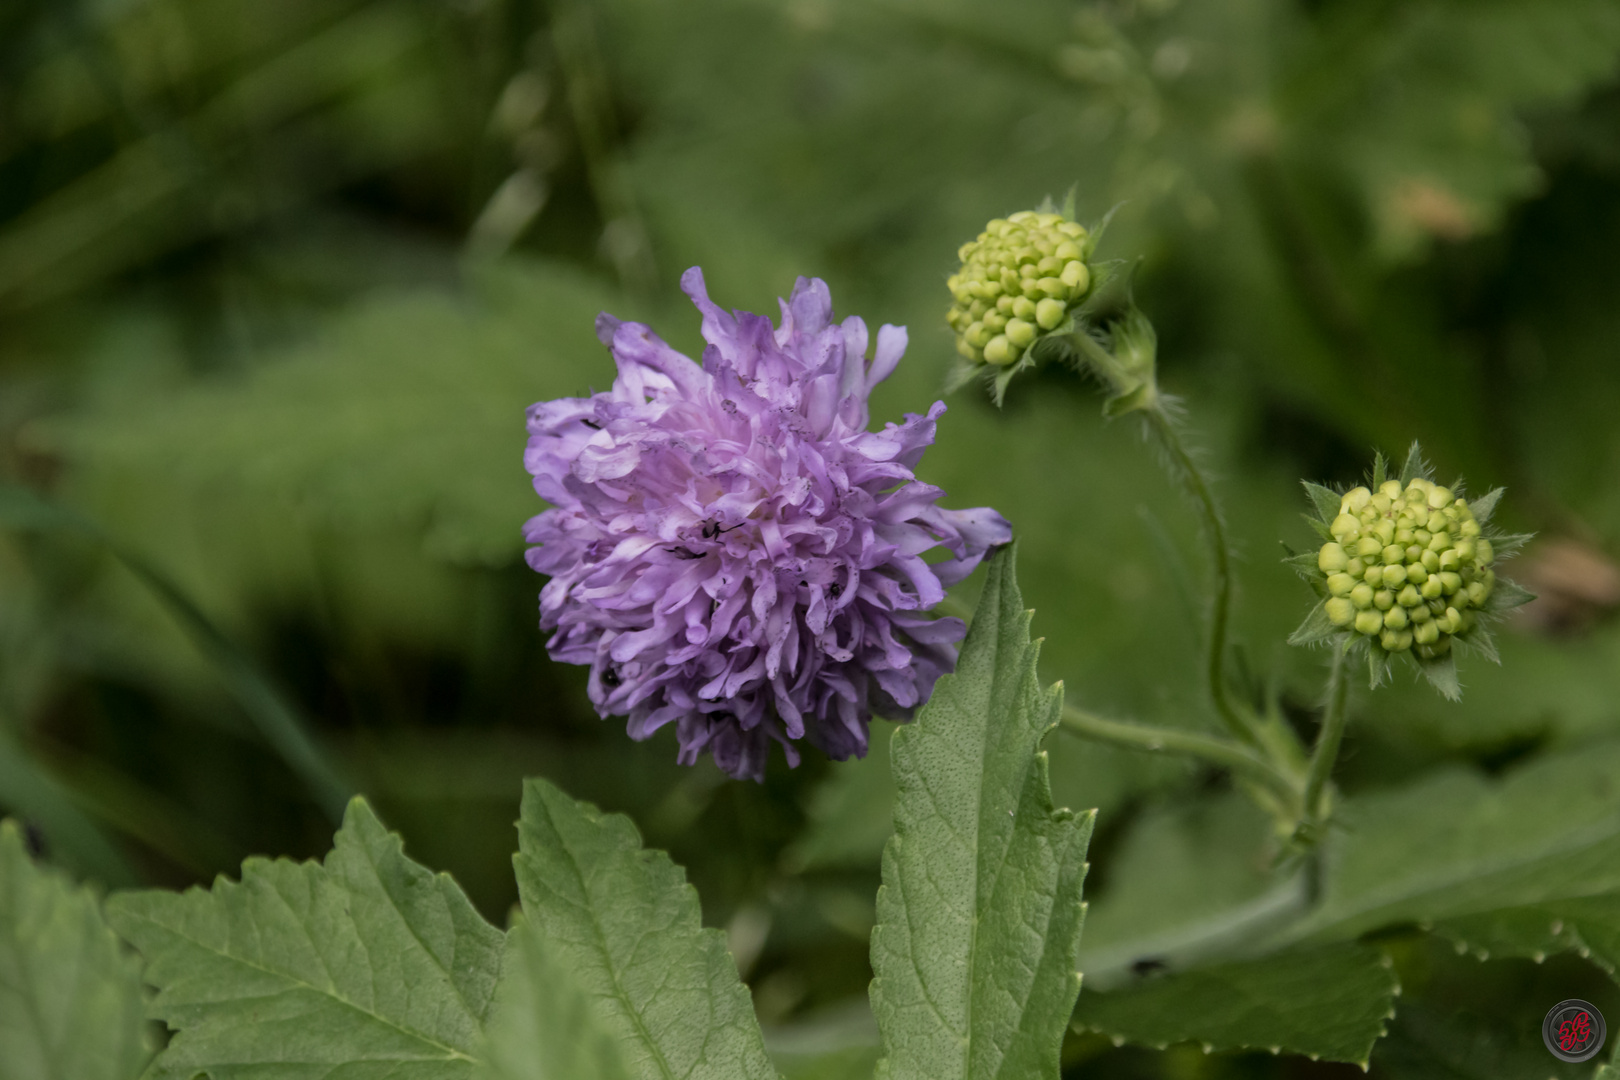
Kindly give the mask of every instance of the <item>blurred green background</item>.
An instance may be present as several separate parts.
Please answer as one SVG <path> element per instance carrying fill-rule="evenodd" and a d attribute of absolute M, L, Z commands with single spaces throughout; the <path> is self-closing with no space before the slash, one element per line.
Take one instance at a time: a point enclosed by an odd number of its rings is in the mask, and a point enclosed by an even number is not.
<path fill-rule="evenodd" d="M 681 270 L 701 263 L 721 304 L 768 312 L 801 273 L 829 280 L 839 313 L 910 326 L 910 355 L 874 402 L 885 421 L 935 401 L 954 353 L 944 318 L 955 249 L 987 220 L 1076 186 L 1082 219 L 1115 213 L 1101 255 L 1136 261 L 1136 296 L 1159 328 L 1162 381 L 1186 400 L 1241 551 L 1237 630 L 1248 694 L 1273 693 L 1310 735 L 1323 659 L 1280 644 L 1310 601 L 1277 556 L 1310 541 L 1298 479 L 1343 482 L 1419 437 L 1443 477 L 1508 488 L 1504 524 L 1542 536 L 1509 572 L 1543 596 L 1502 635 L 1503 668 L 1468 663 L 1461 706 L 1412 683 L 1357 698 L 1342 786 L 1377 793 L 1448 763 L 1491 773 L 1620 734 L 1620 272 L 1620 7 L 1611 0 L 602 0 L 5 0 L 0 23 L 0 809 L 25 817 L 48 856 L 108 886 L 204 882 L 254 852 L 310 857 L 327 850 L 336 796 L 362 789 L 421 861 L 452 872 L 497 922 L 515 899 L 509 863 L 520 776 L 542 774 L 636 822 L 689 869 L 711 923 L 725 928 L 792 1077 L 857 1075 L 871 1058 L 865 945 L 887 812 L 882 753 L 857 766 L 775 766 L 762 787 L 675 765 L 671 738 L 638 745 L 587 707 L 582 672 L 547 661 L 519 527 L 539 507 L 521 465 L 525 405 L 607 385 L 612 365 L 591 331 L 598 310 L 649 320 L 676 345 L 698 349 L 696 315 L 674 288 Z M 920 471 L 959 507 L 993 504 L 1014 523 L 1046 676 L 1098 712 L 1202 729 L 1214 723 L 1197 677 L 1205 558 L 1197 532 L 1131 423 L 1103 424 L 1093 389 L 1069 373 L 1019 379 L 999 413 L 976 391 L 959 392 Z M 1191 867 L 1212 848 L 1243 864 L 1265 833 L 1207 772 L 1056 737 L 1051 746 L 1058 799 L 1101 809 L 1088 892 L 1102 933 L 1111 883 L 1132 871 L 1170 909 L 1208 891 Z M 1560 996 L 1609 994 L 1588 964 L 1465 960 L 1415 944 L 1397 948 L 1410 993 L 1374 1075 L 1543 1076 L 1552 1059 L 1502 1033 Z M 1303 1059 L 1135 1049 L 1077 1035 L 1066 1052 L 1075 1076 L 1338 1076 Z"/>

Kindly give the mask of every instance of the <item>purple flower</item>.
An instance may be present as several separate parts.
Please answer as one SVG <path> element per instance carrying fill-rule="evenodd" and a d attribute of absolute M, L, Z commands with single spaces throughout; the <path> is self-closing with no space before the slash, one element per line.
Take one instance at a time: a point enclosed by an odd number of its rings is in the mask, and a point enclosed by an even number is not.
<path fill-rule="evenodd" d="M 628 733 L 639 740 L 674 721 L 686 765 L 708 751 L 731 776 L 762 778 L 771 739 L 797 764 L 796 740 L 807 739 L 837 760 L 865 754 L 871 715 L 907 719 L 954 663 L 964 623 L 927 614 L 995 545 L 1010 540 L 1010 525 L 991 508 L 951 511 L 936 506 L 942 489 L 914 480 L 913 470 L 933 438 L 945 404 L 870 433 L 867 396 L 896 366 L 906 346 L 906 330 L 885 324 L 878 332 L 873 359 L 867 361 L 868 330 L 858 317 L 834 323 L 826 283 L 799 278 L 777 329 L 762 315 L 724 312 L 709 300 L 699 268 L 686 272 L 681 285 L 702 313 L 702 366 L 675 351 L 644 325 L 599 315 L 597 333 L 615 356 L 619 374 L 610 392 L 535 404 L 528 410 L 527 466 L 539 495 L 553 506 L 527 522 L 528 563 L 551 578 L 541 592 L 541 621 L 553 659 L 590 666 L 589 696 L 601 716 L 629 715 Z M 921 556 L 939 546 L 952 558 L 930 564 Z"/>

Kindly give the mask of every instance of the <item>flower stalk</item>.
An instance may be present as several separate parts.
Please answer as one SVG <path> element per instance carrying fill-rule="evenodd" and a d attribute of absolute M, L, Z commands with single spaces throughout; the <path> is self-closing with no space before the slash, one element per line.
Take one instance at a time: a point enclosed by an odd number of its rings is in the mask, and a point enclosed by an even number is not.
<path fill-rule="evenodd" d="M 1300 791 L 1295 780 L 1263 755 L 1223 737 L 1198 734 L 1194 732 L 1107 719 L 1066 704 L 1060 722 L 1063 729 L 1074 735 L 1132 750 L 1169 753 L 1196 758 L 1225 769 L 1264 788 L 1295 814 L 1299 813 Z"/>

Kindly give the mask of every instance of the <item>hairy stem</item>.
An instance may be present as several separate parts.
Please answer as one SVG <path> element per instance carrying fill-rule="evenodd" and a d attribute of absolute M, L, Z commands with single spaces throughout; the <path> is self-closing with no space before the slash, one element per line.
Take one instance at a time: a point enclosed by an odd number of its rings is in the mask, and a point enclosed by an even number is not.
<path fill-rule="evenodd" d="M 1166 752 L 1195 757 L 1229 770 L 1262 786 L 1276 794 L 1285 806 L 1298 806 L 1299 790 L 1291 779 L 1267 760 L 1246 747 L 1221 737 L 1105 719 L 1066 704 L 1059 724 L 1063 729 L 1077 736 L 1139 751 Z"/>
<path fill-rule="evenodd" d="M 1326 711 L 1307 773 L 1304 797 L 1302 826 L 1313 836 L 1325 817 L 1328 784 L 1339 750 L 1346 724 L 1346 703 L 1348 686 L 1346 653 L 1341 649 L 1335 649 L 1333 664 L 1329 678 Z"/>
<path fill-rule="evenodd" d="M 1238 739 L 1257 746 L 1260 740 L 1251 721 L 1240 713 L 1231 700 L 1225 673 L 1227 637 L 1231 605 L 1232 581 L 1230 553 L 1223 520 L 1209 484 L 1188 451 L 1170 417 L 1158 404 L 1144 411 L 1146 422 L 1169 456 L 1172 469 L 1195 503 L 1212 550 L 1214 582 L 1206 656 L 1206 676 L 1211 697 L 1221 719 Z"/>

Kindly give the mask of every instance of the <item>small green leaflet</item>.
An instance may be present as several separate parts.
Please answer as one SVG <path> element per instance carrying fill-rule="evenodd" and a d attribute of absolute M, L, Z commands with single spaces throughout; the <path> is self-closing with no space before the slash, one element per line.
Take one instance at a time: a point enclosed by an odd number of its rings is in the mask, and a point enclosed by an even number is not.
<path fill-rule="evenodd" d="M 124 951 L 103 920 L 94 896 L 86 889 L 75 887 L 60 873 L 35 866 L 25 850 L 19 828 L 10 820 L 0 823 L 0 1077 L 13 1080 L 134 1080 L 151 1054 L 145 1042 L 145 1021 L 138 962 Z"/>
<path fill-rule="evenodd" d="M 1208 1050 L 1257 1048 L 1303 1054 L 1312 1058 L 1366 1065 L 1375 1041 L 1385 1033 L 1385 1022 L 1394 1015 L 1393 1003 L 1399 981 L 1379 950 L 1353 945 L 1337 945 L 1324 948 L 1288 951 L 1260 958 L 1149 978 L 1130 987 L 1104 994 L 1082 993 L 1074 1025 L 1155 1047 L 1194 1040 Z"/>
<path fill-rule="evenodd" d="M 114 928 L 146 957 L 146 980 L 159 989 L 152 1012 L 177 1032 L 149 1075 L 189 1080 L 204 1071 L 214 1080 L 274 1076 L 281 1080 L 320 1080 L 342 1066 L 344 1078 L 374 1080 L 408 1074 L 416 1080 L 460 1080 L 471 1075 L 500 968 L 505 936 L 480 918 L 456 883 L 405 858 L 399 836 L 386 832 L 363 799 L 353 800 L 325 863 L 253 858 L 244 863 L 240 883 L 220 878 L 210 890 L 132 892 L 112 897 L 107 911 Z"/>
<path fill-rule="evenodd" d="M 1040 687 L 1029 623 L 1014 577 L 1014 551 L 1008 546 L 992 557 L 973 624 L 954 674 L 943 677 L 916 722 L 895 732 L 891 748 L 896 782 L 895 833 L 885 849 L 876 928 L 872 936 L 872 1000 L 887 1052 L 877 1074 L 893 1080 L 1020 1080 L 1058 1076 L 1060 1044 L 1079 988 L 1076 960 L 1083 913 L 1081 893 L 1093 816 L 1053 809 L 1041 739 L 1059 718 L 1061 690 Z"/>
<path fill-rule="evenodd" d="M 598 1008 L 580 986 L 567 965 L 560 961 L 553 946 L 526 921 L 519 921 L 508 934 L 507 950 L 484 1053 L 484 1064 L 476 1074 L 478 1080 L 630 1080 L 616 1046 L 602 1024 Z"/>
<path fill-rule="evenodd" d="M 556 964 L 569 971 L 597 1005 L 602 1024 L 616 1041 L 630 1077 L 640 1080 L 775 1080 L 777 1075 L 766 1053 L 751 1001 L 719 931 L 701 928 L 698 896 L 665 853 L 645 850 L 633 824 L 621 815 L 605 815 L 592 806 L 577 802 L 544 780 L 526 781 L 519 827 L 520 852 L 514 859 L 524 914 L 550 948 Z"/>

